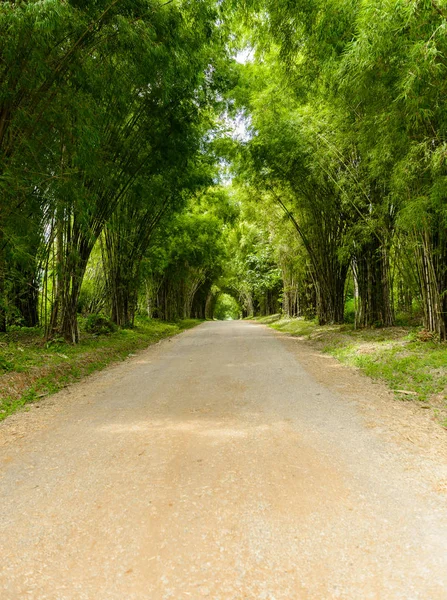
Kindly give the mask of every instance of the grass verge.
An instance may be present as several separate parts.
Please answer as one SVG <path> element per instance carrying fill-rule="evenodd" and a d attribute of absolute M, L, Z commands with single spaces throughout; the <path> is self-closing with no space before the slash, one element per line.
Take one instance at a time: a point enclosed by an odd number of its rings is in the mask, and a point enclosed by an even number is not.
<path fill-rule="evenodd" d="M 74 347 L 61 341 L 43 342 L 41 330 L 33 329 L 18 329 L 0 335 L 0 421 L 27 405 L 56 392 L 70 384 L 94 372 L 102 369 L 113 362 L 123 360 L 133 353 L 166 338 L 198 325 L 201 321 L 193 320 L 186 320 L 174 323 L 167 323 L 142 318 L 137 321 L 135 329 L 121 330 L 109 335 L 91 335 L 84 333 L 79 344 Z"/>
<path fill-rule="evenodd" d="M 315 323 L 301 319 L 284 319 L 277 315 L 254 320 L 268 325 L 277 330 L 309 341 L 318 349 L 333 356 L 342 363 L 359 368 L 364 374 L 384 382 L 394 391 L 396 398 L 405 401 L 416 401 L 424 408 L 431 408 L 442 425 L 447 428 L 447 344 L 442 344 L 421 335 L 420 328 L 410 327 L 398 327 L 377 329 L 355 330 L 352 325 L 320 326 Z"/>

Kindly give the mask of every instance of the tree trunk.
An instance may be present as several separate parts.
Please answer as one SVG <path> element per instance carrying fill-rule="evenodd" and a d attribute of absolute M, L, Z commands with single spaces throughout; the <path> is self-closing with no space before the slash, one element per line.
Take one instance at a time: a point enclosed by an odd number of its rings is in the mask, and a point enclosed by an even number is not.
<path fill-rule="evenodd" d="M 314 277 L 316 293 L 316 311 L 318 319 L 320 325 L 337 324 L 342 324 L 344 321 L 345 287 L 348 270 L 348 265 L 342 265 L 330 271 L 326 269 L 326 272 L 321 271 L 314 273 Z"/>
<path fill-rule="evenodd" d="M 245 317 L 249 318 L 254 316 L 255 312 L 253 299 L 252 295 L 248 292 L 244 293 L 241 298 L 241 302 L 243 307 L 243 311 L 244 317 Z"/>
<path fill-rule="evenodd" d="M 118 268 L 108 272 L 109 284 L 109 291 L 111 306 L 111 319 L 118 327 L 125 328 L 133 327 L 135 319 L 135 315 L 137 306 L 137 289 L 136 282 L 138 277 L 135 272 L 135 264 L 129 271 L 130 277 L 121 272 L 121 264 Z"/>
<path fill-rule="evenodd" d="M 59 220 L 58 226 L 56 251 L 57 255 L 56 292 L 49 326 L 46 337 L 61 336 L 68 342 L 75 344 L 79 342 L 79 331 L 77 317 L 77 311 L 80 292 L 92 248 L 92 242 L 88 243 L 83 240 L 83 235 L 78 231 L 74 234 L 72 224 L 66 219 L 65 221 Z"/>
<path fill-rule="evenodd" d="M 208 303 L 211 294 L 211 290 L 212 282 L 208 280 L 197 289 L 194 299 L 192 313 L 193 318 L 204 320 L 208 318 L 210 308 Z"/>
<path fill-rule="evenodd" d="M 69 261 L 72 267 L 68 276 L 63 279 L 62 286 L 58 287 L 59 295 L 56 299 L 56 311 L 53 311 L 52 320 L 50 324 L 50 336 L 61 336 L 69 343 L 77 344 L 79 341 L 79 330 L 77 316 L 77 311 L 80 291 L 86 268 L 86 259 L 78 262 L 74 260 Z"/>
<path fill-rule="evenodd" d="M 38 288 L 35 273 L 30 270 L 27 270 L 20 281 L 15 282 L 13 286 L 13 296 L 12 301 L 21 318 L 20 323 L 26 327 L 34 327 L 38 325 Z"/>
<path fill-rule="evenodd" d="M 301 316 L 300 297 L 300 293 L 298 285 L 293 279 L 289 279 L 284 286 L 283 293 L 283 302 L 282 309 L 283 313 L 286 318 L 296 318 Z"/>
<path fill-rule="evenodd" d="M 362 246 L 356 254 L 353 263 L 353 268 L 358 296 L 358 307 L 356 311 L 355 325 L 359 328 L 378 326 L 394 326 L 394 311 L 392 306 L 389 261 L 388 251 L 375 236 L 369 243 Z"/>
<path fill-rule="evenodd" d="M 445 341 L 447 337 L 447 299 L 446 295 L 447 285 L 447 246 L 443 229 L 440 225 L 438 230 L 430 232 L 426 230 L 422 234 L 416 247 L 416 254 L 419 283 L 423 302 L 424 318 L 424 327 L 429 331 L 436 334 L 441 341 Z"/>
<path fill-rule="evenodd" d="M 206 300 L 205 311 L 205 319 L 212 320 L 214 317 L 214 312 L 216 307 L 217 299 L 218 297 L 214 293 L 210 291 L 208 295 Z"/>

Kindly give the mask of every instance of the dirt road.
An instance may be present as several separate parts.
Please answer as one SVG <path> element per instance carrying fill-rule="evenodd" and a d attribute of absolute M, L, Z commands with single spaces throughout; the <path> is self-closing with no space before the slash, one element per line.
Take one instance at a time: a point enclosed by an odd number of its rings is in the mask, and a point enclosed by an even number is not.
<path fill-rule="evenodd" d="M 264 327 L 244 322 L 204 324 L 77 385 L 28 413 L 15 416 L 0 427 L 0 599 L 102 600 L 165 599 L 259 600 L 400 599 L 446 600 L 447 588 L 447 456 L 437 455 L 415 451 L 392 435 L 393 419 L 384 416 L 373 424 L 362 408 L 370 383 L 363 379 L 364 391 L 345 396 L 317 381 L 300 363 L 291 342 Z M 312 366 L 321 365 L 325 378 L 333 364 L 320 356 Z"/>

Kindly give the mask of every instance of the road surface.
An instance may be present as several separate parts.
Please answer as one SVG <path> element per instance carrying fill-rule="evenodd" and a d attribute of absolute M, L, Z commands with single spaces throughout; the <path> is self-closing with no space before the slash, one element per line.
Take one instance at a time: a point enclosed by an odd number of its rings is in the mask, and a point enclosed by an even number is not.
<path fill-rule="evenodd" d="M 368 425 L 356 402 L 319 383 L 300 363 L 287 340 L 263 326 L 245 322 L 211 322 L 158 345 L 74 387 L 33 412 L 28 433 L 0 447 L 0 599 L 101 600 L 164 599 L 259 600 L 400 599 L 443 600 L 447 599 L 447 515 L 445 490 L 432 487 L 445 465 L 428 460 L 417 461 L 379 430 Z M 22 421 L 27 415 L 22 413 L 0 430 L 0 438 Z"/>

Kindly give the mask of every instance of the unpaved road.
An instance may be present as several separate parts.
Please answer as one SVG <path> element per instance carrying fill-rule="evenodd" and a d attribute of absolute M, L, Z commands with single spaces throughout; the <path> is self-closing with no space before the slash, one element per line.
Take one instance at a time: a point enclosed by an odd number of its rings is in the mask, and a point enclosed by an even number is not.
<path fill-rule="evenodd" d="M 364 398 L 347 397 L 318 382 L 299 362 L 291 341 L 257 324 L 241 323 L 206 323 L 77 385 L 28 413 L 15 416 L 0 427 L 0 558 L 0 596 L 1 600 L 34 599 L 80 600 L 183 599 L 241 600 L 418 599 L 447 599 L 447 506 L 445 490 L 447 457 L 440 455 L 412 451 L 387 430 L 394 422 L 383 415 L 373 427 L 361 407 Z M 328 370 L 330 365 L 321 356 L 319 365 Z"/>

